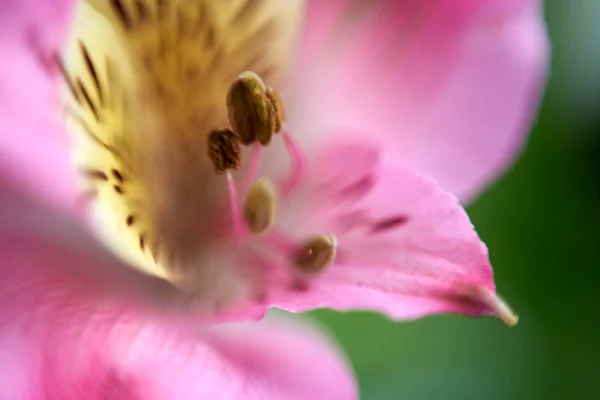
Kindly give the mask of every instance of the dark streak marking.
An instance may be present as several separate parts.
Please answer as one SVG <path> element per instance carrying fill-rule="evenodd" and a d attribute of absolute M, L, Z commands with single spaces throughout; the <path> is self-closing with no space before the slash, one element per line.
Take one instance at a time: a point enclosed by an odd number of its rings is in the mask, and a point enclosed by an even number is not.
<path fill-rule="evenodd" d="M 80 90 L 83 95 L 85 100 L 93 114 L 97 122 L 98 120 L 99 122 L 99 118 L 96 106 L 95 105 L 91 99 L 85 87 L 80 79 L 77 79 L 77 86 Z"/>
<path fill-rule="evenodd" d="M 257 290 L 251 297 L 254 302 L 259 305 L 265 305 L 269 299 L 267 291 L 264 289 L 260 290 Z"/>
<path fill-rule="evenodd" d="M 165 0 L 158 0 L 156 1 L 157 7 L 157 11 L 158 19 L 161 20 L 165 19 L 166 15 L 167 7 L 167 1 Z"/>
<path fill-rule="evenodd" d="M 123 194 L 123 190 L 120 186 L 116 185 L 114 185 L 113 188 L 115 192 L 119 194 Z"/>
<path fill-rule="evenodd" d="M 142 251 L 144 251 L 145 247 L 145 240 L 144 235 L 139 235 L 139 246 Z"/>
<path fill-rule="evenodd" d="M 108 179 L 107 175 L 103 172 L 104 171 L 93 169 L 84 168 L 80 170 L 81 173 L 88 178 L 95 180 L 100 180 L 105 181 L 109 180 Z"/>
<path fill-rule="evenodd" d="M 129 215 L 126 220 L 126 222 L 127 226 L 131 227 L 135 221 L 135 219 L 133 215 Z"/>
<path fill-rule="evenodd" d="M 208 49 L 212 49 L 215 43 L 215 33 L 214 26 L 211 25 L 208 29 L 206 34 L 205 43 L 205 47 Z"/>
<path fill-rule="evenodd" d="M 235 16 L 232 18 L 231 25 L 245 25 L 248 23 L 248 19 L 262 6 L 262 1 L 256 0 L 246 0 L 244 4 L 239 8 Z"/>
<path fill-rule="evenodd" d="M 102 141 L 91 129 L 84 119 L 76 113 L 69 109 L 67 109 L 67 113 L 73 118 L 74 118 L 88 136 L 91 139 L 100 146 L 104 148 L 116 157 L 120 157 L 116 150 L 107 144 Z"/>
<path fill-rule="evenodd" d="M 64 64 L 60 58 L 56 56 L 55 61 L 57 66 L 74 99 L 75 99 L 77 103 L 81 105 L 81 100 L 73 83 L 68 73 Z"/>
<path fill-rule="evenodd" d="M 345 233 L 357 228 L 361 228 L 370 223 L 369 218 L 365 210 L 356 210 L 354 211 L 346 212 L 336 217 L 333 221 L 338 231 Z"/>
<path fill-rule="evenodd" d="M 124 179 L 122 175 L 118 170 L 114 169 L 112 169 L 111 172 L 112 174 L 119 183 L 123 183 L 124 181 Z"/>
<path fill-rule="evenodd" d="M 159 258 L 159 254 L 160 255 L 158 243 L 154 243 L 153 247 L 151 250 L 153 261 L 156 263 Z"/>
<path fill-rule="evenodd" d="M 212 57 L 207 66 L 206 67 L 206 72 L 208 73 L 213 71 L 221 65 L 223 64 L 223 61 L 225 57 L 224 50 L 223 48 L 219 48 L 216 52 L 214 52 Z"/>
<path fill-rule="evenodd" d="M 149 71 L 151 71 L 153 67 L 153 58 L 151 54 L 145 54 L 143 57 L 143 61 L 145 68 Z"/>
<path fill-rule="evenodd" d="M 33 29 L 27 29 L 25 33 L 25 39 L 33 54 L 42 69 L 48 74 L 52 75 L 54 70 L 53 57 L 56 57 L 56 54 L 50 55 L 51 53 L 44 49 L 44 45 L 41 45 L 40 34 L 39 30 Z"/>
<path fill-rule="evenodd" d="M 168 94 L 164 87 L 161 83 L 157 81 L 155 85 L 155 90 L 159 96 L 164 98 L 167 97 Z"/>
<path fill-rule="evenodd" d="M 106 75 L 107 85 L 107 89 L 106 96 L 108 100 L 108 106 L 110 110 L 114 109 L 114 102 L 113 100 L 114 96 L 114 92 L 115 91 L 111 90 L 111 85 L 114 84 L 115 79 L 114 68 L 108 57 L 106 57 L 105 60 Z"/>
<path fill-rule="evenodd" d="M 165 61 L 168 46 L 167 39 L 165 36 L 165 33 L 161 30 L 159 30 L 159 34 L 158 39 L 159 42 L 158 47 L 159 48 L 158 53 L 158 57 L 164 61 Z"/>
<path fill-rule="evenodd" d="M 187 22 L 188 22 L 181 7 L 180 6 L 177 10 L 176 17 L 176 22 L 178 38 L 181 39 L 181 38 L 186 36 L 189 32 L 189 26 Z"/>
<path fill-rule="evenodd" d="M 129 30 L 132 28 L 132 22 L 120 0 L 110 0 L 110 2 L 116 14 L 118 15 L 126 29 Z"/>
<path fill-rule="evenodd" d="M 260 42 L 259 51 L 252 55 L 248 64 L 253 63 L 264 56 L 264 48 L 277 37 L 278 25 L 277 21 L 272 19 L 262 24 L 263 25 L 252 33 L 245 36 L 247 37 L 233 49 L 232 48 L 231 53 L 239 53 L 256 48 L 256 44 Z"/>
<path fill-rule="evenodd" d="M 369 174 L 349 185 L 340 190 L 337 197 L 341 200 L 344 200 L 349 198 L 353 199 L 357 199 L 363 196 L 374 186 L 375 182 L 374 177 Z"/>
<path fill-rule="evenodd" d="M 279 23 L 274 19 L 272 19 L 267 22 L 264 22 L 261 27 L 257 29 L 250 35 L 247 38 L 237 49 L 253 47 L 252 46 L 253 43 L 258 43 L 262 44 L 270 39 L 274 40 L 277 36 L 277 33 L 279 29 Z"/>
<path fill-rule="evenodd" d="M 184 76 L 187 81 L 195 81 L 200 75 L 200 74 L 199 70 L 195 67 L 190 67 L 184 71 Z"/>
<path fill-rule="evenodd" d="M 196 22 L 190 32 L 191 37 L 192 36 L 196 36 L 199 32 L 200 33 L 205 24 L 207 11 L 206 10 L 206 3 L 202 1 L 199 5 L 197 18 Z"/>
<path fill-rule="evenodd" d="M 309 285 L 307 281 L 302 279 L 294 279 L 291 283 L 288 289 L 294 292 L 307 292 L 309 289 Z"/>
<path fill-rule="evenodd" d="M 404 215 L 398 215 L 383 219 L 375 223 L 371 228 L 372 233 L 380 233 L 388 230 L 393 229 L 405 224 L 408 220 L 408 216 Z"/>
<path fill-rule="evenodd" d="M 101 105 L 105 104 L 104 103 L 104 98 L 101 84 L 100 83 L 98 75 L 90 56 L 85 46 L 82 41 L 79 41 L 79 46 L 83 56 L 87 69 L 93 80 L 97 91 L 99 100 Z"/>
<path fill-rule="evenodd" d="M 148 20 L 149 14 L 148 9 L 146 5 L 144 0 L 135 0 L 138 17 L 138 22 L 142 23 Z"/>

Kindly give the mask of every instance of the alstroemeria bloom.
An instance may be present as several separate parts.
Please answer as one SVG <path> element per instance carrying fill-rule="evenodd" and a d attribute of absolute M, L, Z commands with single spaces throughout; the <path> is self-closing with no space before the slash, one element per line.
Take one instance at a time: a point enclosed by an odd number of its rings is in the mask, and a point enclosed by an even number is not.
<path fill-rule="evenodd" d="M 229 390 L 213 379 L 216 369 L 239 368 L 231 379 L 257 398 L 286 389 L 300 399 L 326 393 L 326 398 L 351 398 L 353 387 L 342 363 L 316 342 L 309 344 L 291 376 L 276 375 L 274 364 L 294 357 L 279 346 L 275 330 L 272 349 L 282 356 L 265 360 L 269 331 L 260 331 L 258 344 L 244 352 L 235 333 L 216 343 L 211 329 L 196 337 L 166 327 L 165 313 L 205 322 L 215 318 L 257 318 L 270 306 L 298 312 L 319 307 L 379 310 L 398 320 L 442 312 L 498 316 L 510 325 L 517 320 L 512 311 L 497 297 L 486 249 L 454 195 L 470 196 L 511 159 L 526 132 L 541 88 L 546 62 L 546 40 L 539 1 L 298 1 L 93 1 L 78 3 L 78 15 L 69 45 L 62 52 L 60 37 L 69 26 L 71 2 L 66 1 L 4 1 L 0 24 L 0 52 L 10 55 L 0 67 L 0 177 L 8 183 L 1 201 L 4 259 L 0 276 L 2 333 L 0 354 L 15 366 L 7 376 L 19 389 L 67 382 L 85 393 L 101 392 L 101 388 L 162 387 L 170 382 L 191 396 L 206 387 L 220 386 L 216 398 L 235 398 L 239 386 Z M 80 203 L 73 186 L 75 173 L 81 176 L 96 231 L 132 265 L 126 268 L 72 229 L 73 221 L 63 221 L 15 199 L 12 185 L 70 212 Z M 58 70 L 62 70 L 67 112 L 75 141 L 71 147 L 59 122 L 56 96 Z M 234 102 L 227 95 L 252 70 L 262 82 Z M 277 135 L 241 137 L 246 118 L 249 126 L 276 126 Z M 183 376 L 149 377 L 164 372 L 163 358 L 175 358 L 185 372 Z M 323 370 L 314 370 L 311 383 L 296 379 L 312 354 Z M 199 353 L 216 356 L 191 378 Z M 233 136 L 248 144 L 240 158 Z M 75 154 L 76 168 L 68 169 L 68 155 Z M 80 351 L 99 341 L 99 351 Z M 76 357 L 61 364 L 57 358 L 66 354 Z M 239 171 L 216 172 L 242 163 Z M 186 389 L 190 378 L 204 383 Z M 215 130 L 225 134 L 208 143 Z M 58 238 L 48 237 L 51 226 Z"/>

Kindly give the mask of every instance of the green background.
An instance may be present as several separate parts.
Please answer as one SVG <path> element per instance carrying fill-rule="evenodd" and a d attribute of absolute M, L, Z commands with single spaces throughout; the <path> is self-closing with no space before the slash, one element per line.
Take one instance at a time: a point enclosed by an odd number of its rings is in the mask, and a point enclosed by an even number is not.
<path fill-rule="evenodd" d="M 600 0 L 546 1 L 546 17 L 553 46 L 551 77 L 539 119 L 523 156 L 510 171 L 468 208 L 472 221 L 489 248 L 499 291 L 521 315 L 520 323 L 512 330 L 493 319 L 471 319 L 454 316 L 435 316 L 412 322 L 392 322 L 376 314 L 321 311 L 312 313 L 329 327 L 346 351 L 358 376 L 364 400 L 387 399 L 600 399 L 600 289 L 599 232 L 600 226 Z"/>

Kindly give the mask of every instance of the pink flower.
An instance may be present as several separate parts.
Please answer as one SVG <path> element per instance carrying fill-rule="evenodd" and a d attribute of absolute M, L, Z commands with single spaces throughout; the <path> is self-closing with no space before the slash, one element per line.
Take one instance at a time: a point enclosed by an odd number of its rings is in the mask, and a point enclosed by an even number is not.
<path fill-rule="evenodd" d="M 249 325 L 210 325 L 214 320 L 260 318 L 270 305 L 296 312 L 322 307 L 377 310 L 399 320 L 448 311 L 472 316 L 495 315 L 511 326 L 517 318 L 497 296 L 487 252 L 453 193 L 467 199 L 504 168 L 521 145 L 543 84 L 547 57 L 546 38 L 539 1 L 480 1 L 390 2 L 308 1 L 305 24 L 301 23 L 303 1 L 244 2 L 237 8 L 200 1 L 177 12 L 178 1 L 163 9 L 152 2 L 83 2 L 62 69 L 76 137 L 72 145 L 58 119 L 58 69 L 54 60 L 64 38 L 74 3 L 67 0 L 24 1 L 6 0 L 0 18 L 0 50 L 8 61 L 0 65 L 0 320 L 1 398 L 313 398 L 352 399 L 358 392 L 343 360 L 321 339 L 289 325 L 264 321 Z M 207 135 L 213 128 L 242 130 L 236 122 L 246 103 L 225 102 L 230 84 L 242 70 L 256 71 L 268 86 L 282 90 L 285 107 L 285 126 L 266 148 L 254 143 L 244 151 L 240 173 L 216 174 L 207 154 Z M 111 256 L 77 224 L 82 211 L 69 158 L 72 152 L 91 192 L 94 230 L 133 264 L 131 268 Z M 291 75 L 283 79 L 297 33 L 302 32 L 300 57 Z M 264 87 L 252 93 L 268 105 L 269 122 L 281 122 L 270 107 L 280 105 Z M 232 148 L 213 150 L 213 161 L 236 153 L 230 142 Z M 238 83 L 258 82 L 244 74 Z"/>

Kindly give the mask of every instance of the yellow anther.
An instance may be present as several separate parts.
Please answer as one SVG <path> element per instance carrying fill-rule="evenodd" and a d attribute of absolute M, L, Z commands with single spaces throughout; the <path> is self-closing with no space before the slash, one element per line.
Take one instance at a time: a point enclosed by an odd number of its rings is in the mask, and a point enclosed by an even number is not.
<path fill-rule="evenodd" d="M 317 273 L 322 271 L 333 263 L 335 259 L 337 247 L 337 238 L 333 235 L 320 235 L 311 239 L 304 244 L 294 259 L 295 265 L 302 271 L 308 273 Z"/>
<path fill-rule="evenodd" d="M 262 177 L 250 187 L 245 199 L 243 209 L 243 217 L 250 231 L 255 234 L 261 234 L 267 231 L 275 222 L 276 204 L 276 193 L 274 188 L 270 181 Z"/>

